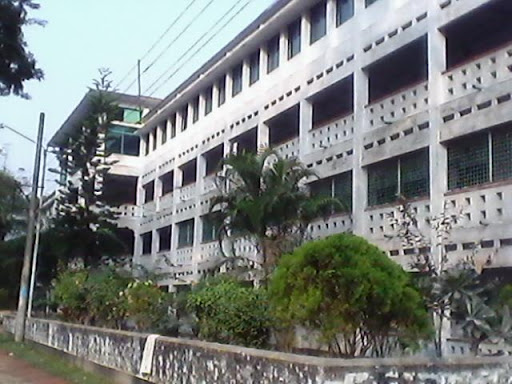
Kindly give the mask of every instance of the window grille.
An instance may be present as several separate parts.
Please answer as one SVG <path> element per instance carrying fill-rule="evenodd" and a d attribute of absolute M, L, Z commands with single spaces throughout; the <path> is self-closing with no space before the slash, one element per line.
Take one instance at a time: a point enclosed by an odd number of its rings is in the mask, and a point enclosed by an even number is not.
<path fill-rule="evenodd" d="M 507 127 L 507 130 L 499 130 L 492 133 L 492 181 L 500 181 L 510 179 L 512 179 L 512 134 L 511 127 Z"/>
<path fill-rule="evenodd" d="M 352 211 L 352 172 L 350 171 L 339 174 L 333 177 L 333 196 L 339 200 L 344 207 L 335 210 L 338 212 L 348 212 Z"/>
<path fill-rule="evenodd" d="M 407 198 L 410 198 L 424 196 L 429 194 L 429 157 L 428 148 L 414 153 L 403 156 L 399 159 L 400 175 L 400 189 L 399 194 Z"/>
<path fill-rule="evenodd" d="M 447 149 L 448 159 L 448 186 L 449 190 L 481 184 L 490 181 L 489 152 L 489 138 L 488 133 L 484 133 L 466 138 L 450 144 Z"/>
<path fill-rule="evenodd" d="M 368 167 L 368 204 L 369 206 L 389 203 L 397 200 L 398 193 L 398 168 L 397 159 L 391 159 Z"/>

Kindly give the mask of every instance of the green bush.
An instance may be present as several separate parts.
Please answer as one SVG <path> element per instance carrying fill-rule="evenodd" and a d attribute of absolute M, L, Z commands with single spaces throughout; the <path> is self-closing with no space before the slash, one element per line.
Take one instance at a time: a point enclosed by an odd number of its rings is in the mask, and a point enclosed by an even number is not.
<path fill-rule="evenodd" d="M 270 282 L 269 293 L 274 314 L 281 325 L 291 327 L 299 325 L 318 331 L 322 342 L 328 343 L 331 353 L 344 356 L 384 356 L 399 348 L 415 346 L 418 341 L 430 335 L 430 320 L 420 295 L 410 282 L 408 274 L 398 265 L 392 261 L 380 250 L 362 238 L 349 234 L 339 234 L 320 240 L 308 243 L 282 258 Z"/>
<path fill-rule="evenodd" d="M 199 324 L 199 337 L 211 341 L 229 344 L 241 345 L 258 348 L 264 347 L 268 342 L 271 323 L 266 295 L 262 290 L 244 286 L 238 281 L 232 278 L 224 277 L 218 277 L 209 279 L 201 283 L 187 296 L 187 308 L 197 316 Z"/>
<path fill-rule="evenodd" d="M 152 281 L 141 281 L 128 276 L 124 273 L 113 268 L 85 269 L 74 271 L 67 270 L 60 273 L 55 282 L 53 293 L 53 300 L 58 307 L 61 316 L 64 320 L 69 321 L 121 329 L 127 327 L 128 322 L 132 322 L 138 331 L 149 332 L 172 330 L 174 320 L 169 316 L 170 302 L 170 294 L 164 292 Z"/>

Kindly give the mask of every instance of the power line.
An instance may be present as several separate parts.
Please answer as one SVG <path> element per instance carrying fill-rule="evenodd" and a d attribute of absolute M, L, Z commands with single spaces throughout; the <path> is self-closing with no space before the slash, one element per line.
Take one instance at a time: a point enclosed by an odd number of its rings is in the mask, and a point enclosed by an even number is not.
<path fill-rule="evenodd" d="M 190 60 L 200 52 L 211 40 L 234 20 L 253 0 L 247 0 L 245 4 L 223 24 L 222 24 L 220 28 L 196 50 L 192 54 L 188 59 Z M 187 62 L 183 63 L 175 70 L 158 86 L 149 94 L 149 97 L 153 95 L 164 85 L 179 71 L 183 68 L 186 63 Z M 191 51 L 188 50 L 174 62 L 172 66 L 161 75 L 146 91 L 147 92 L 156 85 L 157 82 L 162 78 L 182 59 Z M 195 42 L 191 48 L 193 48 L 203 37 L 214 29 L 218 22 L 224 18 L 233 8 L 232 8 L 218 20 L 216 22 L 208 32 Z M 240 2 L 236 3 L 239 4 Z"/>
<path fill-rule="evenodd" d="M 141 60 L 145 59 L 153 50 L 164 37 L 165 37 L 175 24 L 177 22 L 178 22 L 197 0 L 190 0 L 189 4 L 185 7 L 179 15 L 171 22 L 167 28 L 159 37 L 153 44 L 143 55 L 140 59 Z M 115 88 L 119 87 L 130 75 L 133 71 L 137 69 L 137 64 L 135 64 L 123 77 L 117 84 Z"/>
<path fill-rule="evenodd" d="M 167 51 L 197 20 L 206 10 L 213 2 L 215 0 L 210 0 L 200 11 L 181 31 L 166 47 L 165 49 L 161 51 L 161 52 L 143 71 L 143 73 L 145 73 L 164 55 Z"/>
<path fill-rule="evenodd" d="M 142 72 L 140 75 L 145 73 L 160 59 L 177 40 L 192 26 L 195 22 L 206 10 L 213 2 L 215 0 L 210 0 L 199 12 L 179 33 L 160 53 Z M 127 92 L 138 80 L 138 75 L 137 78 L 132 81 L 126 88 L 123 93 Z"/>

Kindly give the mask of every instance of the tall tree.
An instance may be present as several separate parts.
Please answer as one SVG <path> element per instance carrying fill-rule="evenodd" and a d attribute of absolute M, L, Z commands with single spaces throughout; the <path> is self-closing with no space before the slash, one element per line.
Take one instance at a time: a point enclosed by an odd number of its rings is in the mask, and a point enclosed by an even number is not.
<path fill-rule="evenodd" d="M 21 183 L 11 175 L 5 171 L 0 171 L 0 242 L 5 240 L 6 235 L 20 233 L 23 229 L 25 222 L 26 215 L 27 201 L 25 194 L 23 192 Z"/>
<path fill-rule="evenodd" d="M 217 184 L 221 194 L 211 201 L 211 211 L 219 210 L 220 222 L 219 238 L 225 257 L 239 259 L 240 255 L 233 254 L 232 239 L 247 239 L 254 243 L 259 257 L 256 261 L 262 268 L 266 276 L 271 272 L 282 254 L 301 244 L 307 236 L 308 225 L 315 219 L 329 212 L 334 207 L 343 205 L 338 200 L 326 197 L 312 196 L 305 182 L 316 176 L 296 159 L 284 159 L 270 149 L 260 154 L 246 153 L 234 154 L 224 160 L 225 173 L 218 176 Z"/>
<path fill-rule="evenodd" d="M 43 77 L 43 71 L 37 67 L 37 63 L 32 53 L 27 50 L 27 44 L 24 37 L 23 30 L 24 26 L 32 24 L 43 24 L 42 21 L 28 17 L 28 9 L 38 9 L 41 5 L 31 0 L 0 0 L 0 95 L 5 96 L 12 93 L 18 96 L 29 98 L 28 94 L 24 91 L 24 82 L 32 79 L 41 80 Z"/>
<path fill-rule="evenodd" d="M 116 228 L 115 220 L 117 216 L 111 207 L 107 205 L 103 196 L 103 181 L 114 162 L 108 158 L 105 148 L 106 133 L 119 108 L 111 91 L 110 70 L 100 70 L 100 79 L 95 81 L 94 88 L 90 90 L 88 95 L 89 99 L 88 112 L 84 119 L 76 126 L 68 148 L 63 151 L 58 155 L 61 167 L 67 173 L 68 179 L 62 186 L 64 190 L 58 200 L 58 214 L 53 224 L 55 230 L 59 232 L 63 238 L 63 253 L 74 259 L 81 259 L 85 265 L 93 265 L 99 262 L 103 255 L 121 252 L 121 242 L 117 240 L 114 233 Z"/>

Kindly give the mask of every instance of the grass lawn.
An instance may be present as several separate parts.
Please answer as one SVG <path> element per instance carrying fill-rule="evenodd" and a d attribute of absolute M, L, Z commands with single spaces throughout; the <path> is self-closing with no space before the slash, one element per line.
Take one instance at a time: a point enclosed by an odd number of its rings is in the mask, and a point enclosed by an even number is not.
<path fill-rule="evenodd" d="M 24 360 L 34 366 L 51 374 L 62 378 L 74 384 L 103 384 L 108 380 L 104 377 L 86 372 L 60 357 L 55 354 L 49 353 L 42 348 L 32 343 L 15 343 L 13 337 L 7 333 L 0 332 L 0 349 L 9 352 L 13 353 L 14 357 Z"/>

